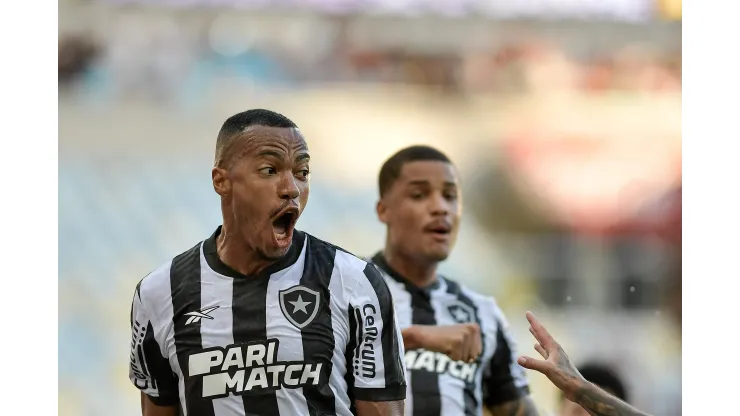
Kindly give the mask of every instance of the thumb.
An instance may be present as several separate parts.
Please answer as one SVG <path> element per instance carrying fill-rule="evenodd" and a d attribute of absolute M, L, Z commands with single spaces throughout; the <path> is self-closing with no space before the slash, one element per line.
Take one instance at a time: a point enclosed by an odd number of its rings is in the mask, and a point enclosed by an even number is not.
<path fill-rule="evenodd" d="M 530 357 L 522 356 L 517 359 L 518 364 L 525 368 L 539 372 L 545 374 L 548 369 L 550 365 L 547 361 L 535 359 Z"/>

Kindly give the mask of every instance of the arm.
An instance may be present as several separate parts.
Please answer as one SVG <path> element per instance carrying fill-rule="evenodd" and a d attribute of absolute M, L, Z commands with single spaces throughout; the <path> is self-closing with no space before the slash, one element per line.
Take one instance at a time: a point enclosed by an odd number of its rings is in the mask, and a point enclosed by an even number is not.
<path fill-rule="evenodd" d="M 349 341 L 347 347 L 347 367 L 354 379 L 353 391 L 358 416 L 402 416 L 404 412 L 404 402 L 406 394 L 405 367 L 402 359 L 404 350 L 401 333 L 397 324 L 390 291 L 375 266 L 368 264 L 354 276 L 353 290 L 349 293 Z M 356 367 L 355 362 L 360 362 Z"/>
<path fill-rule="evenodd" d="M 175 406 L 158 406 L 152 402 L 150 398 L 145 393 L 141 393 L 142 416 L 179 416 L 178 408 Z"/>
<path fill-rule="evenodd" d="M 129 373 L 130 380 L 141 392 L 142 416 L 177 416 L 179 401 L 178 384 L 167 359 L 163 357 L 158 343 L 154 336 L 152 323 L 142 301 L 140 283 L 134 295 L 131 314 L 131 330 L 132 334 Z"/>
<path fill-rule="evenodd" d="M 531 312 L 527 312 L 526 316 L 530 324 L 530 331 L 538 341 L 535 345 L 535 349 L 546 360 L 540 360 L 527 357 L 520 357 L 518 361 L 523 367 L 537 371 L 547 376 L 550 381 L 564 393 L 566 398 L 580 405 L 593 416 L 650 416 L 632 407 L 585 380 L 572 363 L 563 349 L 554 339 L 547 330 Z"/>
<path fill-rule="evenodd" d="M 356 401 L 357 416 L 404 416 L 404 403 L 403 399 L 398 401 L 373 402 L 365 401 Z"/>
<path fill-rule="evenodd" d="M 409 350 L 423 348 L 430 351 L 439 352 L 448 355 L 452 360 L 457 361 L 473 362 L 480 355 L 482 348 L 480 329 L 477 324 L 467 323 L 465 324 L 443 325 L 438 326 L 424 325 L 413 325 L 402 330 L 404 349 Z"/>
<path fill-rule="evenodd" d="M 649 416 L 649 415 L 634 408 L 591 383 L 586 382 L 582 387 L 577 390 L 573 401 L 583 407 L 591 416 Z"/>
<path fill-rule="evenodd" d="M 493 307 L 493 319 L 497 323 L 496 342 L 496 349 L 488 365 L 484 371 L 483 385 L 484 393 L 484 402 L 492 416 L 539 416 L 538 411 L 529 394 L 529 387 L 524 370 L 516 363 L 516 347 L 505 316 L 494 302 Z"/>

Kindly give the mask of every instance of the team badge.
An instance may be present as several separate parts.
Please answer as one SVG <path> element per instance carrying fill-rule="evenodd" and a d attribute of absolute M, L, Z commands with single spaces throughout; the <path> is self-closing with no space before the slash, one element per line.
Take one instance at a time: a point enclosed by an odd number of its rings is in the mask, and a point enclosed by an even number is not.
<path fill-rule="evenodd" d="M 301 285 L 297 285 L 287 289 L 279 291 L 279 301 L 281 310 L 286 319 L 298 329 L 302 329 L 312 322 L 318 313 L 320 301 L 320 293 Z"/>
<path fill-rule="evenodd" d="M 456 322 L 461 324 L 465 323 L 474 322 L 475 315 L 473 310 L 467 305 L 461 302 L 457 302 L 452 304 L 447 307 L 450 314 L 455 321 Z"/>

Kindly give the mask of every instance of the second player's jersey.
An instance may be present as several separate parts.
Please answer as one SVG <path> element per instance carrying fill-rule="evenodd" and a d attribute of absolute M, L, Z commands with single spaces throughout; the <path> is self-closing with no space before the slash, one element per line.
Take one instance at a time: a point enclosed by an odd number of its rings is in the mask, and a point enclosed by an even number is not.
<path fill-rule="evenodd" d="M 516 363 L 516 353 L 505 317 L 492 298 L 476 293 L 449 279 L 439 276 L 436 282 L 430 287 L 422 289 L 411 284 L 390 267 L 380 252 L 371 259 L 383 272 L 393 297 L 399 326 L 403 329 L 413 325 L 447 325 L 474 322 L 481 327 L 483 353 L 474 363 L 451 361 L 447 355 L 421 349 L 405 351 L 407 378 L 406 416 L 482 416 L 483 405 L 491 407 L 522 398 L 529 394 L 528 383 L 523 368 Z"/>
<path fill-rule="evenodd" d="M 388 287 L 376 267 L 304 232 L 295 231 L 292 246 L 287 255 L 258 275 L 244 276 L 222 263 L 216 252 L 216 239 L 221 227 L 213 235 L 145 277 L 136 288 L 131 313 L 132 337 L 130 364 L 130 380 L 156 404 L 179 406 L 185 416 L 265 415 L 354 415 L 354 400 L 389 401 L 405 399 L 406 389 L 402 359 L 403 347 Z"/>

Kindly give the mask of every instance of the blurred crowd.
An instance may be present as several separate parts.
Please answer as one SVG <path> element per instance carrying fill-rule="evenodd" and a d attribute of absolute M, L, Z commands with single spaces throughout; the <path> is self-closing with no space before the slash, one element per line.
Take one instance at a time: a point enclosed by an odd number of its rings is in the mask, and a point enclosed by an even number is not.
<path fill-rule="evenodd" d="M 85 83 L 108 90 L 113 89 L 119 94 L 148 94 L 154 97 L 166 98 L 182 94 L 182 90 L 207 89 L 203 84 L 214 78 L 226 77 L 257 85 L 297 85 L 335 83 L 356 83 L 425 86 L 449 93 L 494 93 L 513 94 L 553 90 L 606 91 L 675 92 L 681 89 L 681 49 L 656 48 L 648 43 L 622 42 L 605 47 L 572 49 L 533 30 L 513 40 L 499 39 L 466 43 L 463 36 L 460 48 L 405 45 L 401 42 L 362 42 L 363 36 L 350 36 L 352 31 L 359 32 L 348 18 L 335 17 L 328 29 L 314 31 L 317 22 L 299 20 L 266 32 L 256 28 L 248 30 L 252 25 L 229 16 L 216 16 L 207 21 L 184 27 L 178 21 L 162 17 L 148 20 L 145 25 L 138 19 L 119 19 L 105 36 L 96 36 L 87 31 L 61 37 L 59 44 L 59 79 L 62 84 Z"/>

